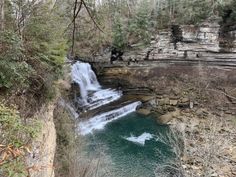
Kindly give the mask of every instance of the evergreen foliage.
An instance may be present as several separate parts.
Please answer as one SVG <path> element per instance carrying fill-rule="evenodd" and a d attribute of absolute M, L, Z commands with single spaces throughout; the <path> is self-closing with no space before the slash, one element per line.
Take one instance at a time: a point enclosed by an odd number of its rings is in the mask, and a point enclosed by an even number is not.
<path fill-rule="evenodd" d="M 9 88 L 13 86 L 14 84 L 17 85 L 24 85 L 27 83 L 27 79 L 32 71 L 32 69 L 27 63 L 25 60 L 24 51 L 22 43 L 18 35 L 11 31 L 3 31 L 5 32 L 0 32 L 0 42 L 1 46 L 0 51 L 0 88 L 2 87 Z"/>
<path fill-rule="evenodd" d="M 121 50 L 123 50 L 125 47 L 126 43 L 126 39 L 125 30 L 121 20 L 119 17 L 115 17 L 115 19 L 112 30 L 113 34 L 112 36 L 113 38 L 113 46 L 118 49 Z"/>
<path fill-rule="evenodd" d="M 144 0 L 138 8 L 136 13 L 129 21 L 129 31 L 130 35 L 138 41 L 143 41 L 144 44 L 148 44 L 150 42 L 152 27 L 152 20 L 150 12 L 148 2 L 145 1 Z"/>
<path fill-rule="evenodd" d="M 6 11 L 6 18 L 9 20 L 6 24 L 7 30 L 1 31 L 0 40 L 0 88 L 13 88 L 17 85 L 18 88 L 24 88 L 30 85 L 29 78 L 33 75 L 37 77 L 40 76 L 46 82 L 53 79 L 47 79 L 53 76 L 58 77 L 67 52 L 67 40 L 65 36 L 63 36 L 65 27 L 67 23 L 64 17 L 59 14 L 58 11 L 60 6 L 57 4 L 52 8 L 50 3 L 40 3 L 33 5 L 28 1 L 18 1 L 10 3 L 7 0 Z M 21 9 L 22 18 L 25 18 L 23 23 L 17 19 L 14 19 L 15 14 L 14 9 Z M 15 25 L 11 25 L 16 21 L 17 21 Z"/>
<path fill-rule="evenodd" d="M 232 1 L 231 3 L 225 6 L 219 8 L 220 14 L 221 15 L 223 19 L 223 23 L 227 25 L 228 24 L 234 24 L 236 20 L 236 1 Z"/>

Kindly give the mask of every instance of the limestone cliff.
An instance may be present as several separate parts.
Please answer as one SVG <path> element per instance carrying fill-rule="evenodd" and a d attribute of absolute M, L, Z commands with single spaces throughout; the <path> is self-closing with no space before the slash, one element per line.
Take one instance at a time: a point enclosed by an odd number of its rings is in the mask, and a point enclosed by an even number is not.
<path fill-rule="evenodd" d="M 138 45 L 131 45 L 129 49 L 124 52 L 123 61 L 118 61 L 114 64 L 123 65 L 121 64 L 136 65 L 145 65 L 149 64 L 154 65 L 163 64 L 180 64 L 195 65 L 201 63 L 210 66 L 236 66 L 236 31 L 235 26 L 225 26 L 220 24 L 220 18 L 213 17 L 197 25 L 172 25 L 168 29 L 156 31 L 156 33 L 149 45 L 142 47 Z M 96 57 L 91 62 L 109 62 L 110 53 L 106 53 L 102 56 Z"/>
<path fill-rule="evenodd" d="M 236 66 L 236 30 L 232 29 L 228 31 L 222 31 L 222 27 L 221 27 L 216 19 L 209 19 L 198 26 L 188 25 L 180 26 L 176 25 L 171 27 L 170 29 L 159 31 L 155 39 L 151 43 L 149 47 L 142 50 L 135 51 L 131 52 L 127 52 L 124 57 L 123 56 L 124 61 L 135 61 L 139 62 L 148 61 L 164 63 L 184 63 L 197 64 L 198 62 L 202 62 L 211 65 L 220 65 Z"/>
<path fill-rule="evenodd" d="M 33 141 L 32 146 L 32 152 L 27 158 L 27 162 L 30 176 L 33 177 L 54 177 L 54 169 L 53 164 L 56 147 L 56 131 L 55 126 L 53 120 L 53 113 L 55 106 L 54 101 L 50 104 L 42 107 L 41 110 L 34 116 L 40 118 L 41 122 L 41 130 L 37 138 Z"/>

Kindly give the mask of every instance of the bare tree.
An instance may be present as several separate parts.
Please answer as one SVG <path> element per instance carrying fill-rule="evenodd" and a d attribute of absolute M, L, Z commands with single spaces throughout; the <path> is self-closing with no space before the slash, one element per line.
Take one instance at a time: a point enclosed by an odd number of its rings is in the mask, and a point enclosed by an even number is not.
<path fill-rule="evenodd" d="M 67 26 L 69 27 L 72 23 L 73 25 L 72 37 L 72 41 L 71 56 L 75 55 L 74 54 L 74 47 L 75 43 L 76 27 L 76 19 L 78 16 L 80 11 L 81 11 L 83 5 L 88 14 L 90 18 L 96 27 L 97 28 L 102 32 L 104 31 L 101 29 L 96 21 L 92 15 L 89 8 L 84 0 L 81 0 L 79 3 L 78 0 L 75 0 L 74 4 L 73 13 L 73 17 L 72 22 Z"/>

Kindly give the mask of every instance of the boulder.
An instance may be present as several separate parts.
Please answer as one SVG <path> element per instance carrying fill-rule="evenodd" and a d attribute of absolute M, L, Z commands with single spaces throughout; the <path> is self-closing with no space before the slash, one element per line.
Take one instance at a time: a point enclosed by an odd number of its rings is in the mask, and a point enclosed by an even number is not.
<path fill-rule="evenodd" d="M 167 113 L 168 114 L 161 115 L 161 116 L 157 118 L 157 122 L 162 124 L 166 124 L 172 120 L 173 119 L 179 116 L 180 115 L 180 111 L 181 110 L 177 109 L 175 111 Z"/>
<path fill-rule="evenodd" d="M 169 98 L 163 98 L 158 100 L 159 105 L 162 105 L 160 106 L 165 105 L 169 105 L 170 103 L 170 102 Z"/>
<path fill-rule="evenodd" d="M 170 100 L 170 105 L 175 106 L 178 104 L 178 100 Z"/>
<path fill-rule="evenodd" d="M 153 107 L 156 107 L 158 104 L 158 100 L 154 98 L 154 99 L 149 100 L 149 104 Z"/>
<path fill-rule="evenodd" d="M 148 115 L 152 112 L 148 109 L 142 108 L 140 109 L 138 109 L 137 112 L 144 115 Z"/>
<path fill-rule="evenodd" d="M 185 103 L 189 102 L 189 98 L 185 97 L 181 99 L 181 103 Z"/>

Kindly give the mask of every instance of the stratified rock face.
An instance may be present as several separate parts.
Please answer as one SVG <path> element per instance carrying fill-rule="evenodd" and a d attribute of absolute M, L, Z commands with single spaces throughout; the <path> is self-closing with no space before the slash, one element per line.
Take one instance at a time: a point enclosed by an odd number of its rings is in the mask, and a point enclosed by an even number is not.
<path fill-rule="evenodd" d="M 162 108 L 154 111 L 163 114 L 167 111 L 168 112 L 170 107 L 178 107 L 182 109 L 192 109 L 200 105 L 203 105 L 209 102 L 208 106 L 221 111 L 222 108 L 227 108 L 222 111 L 228 112 L 229 114 L 236 115 L 235 103 L 236 104 L 235 99 L 226 98 L 226 94 L 232 96 L 231 98 L 235 97 L 236 93 L 232 92 L 235 87 L 236 81 L 236 70 L 232 67 L 211 67 L 200 65 L 196 66 L 182 65 L 159 65 L 152 64 L 154 65 L 125 66 L 104 67 L 102 72 L 98 75 L 103 86 L 104 85 L 113 88 L 121 88 L 124 92 L 124 94 L 131 94 L 137 96 L 140 94 L 154 96 L 154 100 L 149 102 L 147 107 L 152 109 L 152 107 L 158 107 Z"/>
<path fill-rule="evenodd" d="M 199 55 L 204 55 L 201 53 L 212 52 L 219 52 L 220 48 L 219 47 L 219 30 L 220 26 L 218 24 L 212 23 L 203 23 L 200 27 L 190 26 L 184 26 L 180 27 L 182 31 L 182 41 L 177 42 L 176 46 L 175 48 L 175 44 L 170 41 L 172 41 L 170 32 L 160 32 L 157 37 L 156 39 L 157 41 L 156 45 L 152 46 L 153 48 L 149 58 L 154 60 L 160 58 L 197 58 L 201 56 Z"/>
<path fill-rule="evenodd" d="M 225 62 L 231 65 L 236 65 L 236 30 L 232 29 L 226 31 L 222 29 L 217 20 L 208 20 L 199 25 L 200 26 L 188 25 L 178 26 L 179 30 L 176 35 L 173 29 L 169 29 L 164 31 L 160 31 L 156 37 L 156 39 L 152 41 L 149 47 L 138 51 L 125 53 L 123 59 L 124 61 L 133 63 L 151 61 L 156 61 L 164 63 L 173 62 L 183 63 L 187 61 L 188 62 L 196 62 L 200 61 L 212 63 L 215 63 L 215 65 L 220 65 Z M 222 30 L 224 34 L 222 36 Z"/>
<path fill-rule="evenodd" d="M 233 46 L 234 46 L 232 50 L 232 52 L 235 52 L 236 54 L 236 30 L 232 31 L 230 33 L 234 40 L 233 41 Z"/>
<path fill-rule="evenodd" d="M 140 44 L 133 44 L 129 51 L 126 51 L 122 57 L 122 61 L 115 61 L 112 65 L 129 65 L 133 66 L 142 65 L 142 66 L 150 64 L 154 65 L 165 64 L 178 64 L 197 65 L 200 63 L 210 66 L 225 66 L 236 67 L 236 25 L 231 26 L 219 25 L 219 19 L 213 18 L 205 21 L 198 26 L 190 25 L 181 25 L 183 26 L 174 25 L 169 29 L 158 31 L 155 39 L 150 42 L 149 46 L 143 49 L 140 46 Z M 93 60 L 89 60 L 89 62 L 96 63 L 101 63 L 109 66 L 110 57 L 110 53 L 106 52 L 103 56 L 96 56 Z"/>
<path fill-rule="evenodd" d="M 39 133 L 37 138 L 33 141 L 32 146 L 32 151 L 30 155 L 28 156 L 26 160 L 29 167 L 29 173 L 31 177 L 54 177 L 54 169 L 53 165 L 54 161 L 54 157 L 56 148 L 56 131 L 55 126 L 53 120 L 53 113 L 55 106 L 54 102 L 42 108 L 39 112 L 36 116 L 36 117 L 40 117 L 42 119 L 41 126 L 41 130 Z"/>

